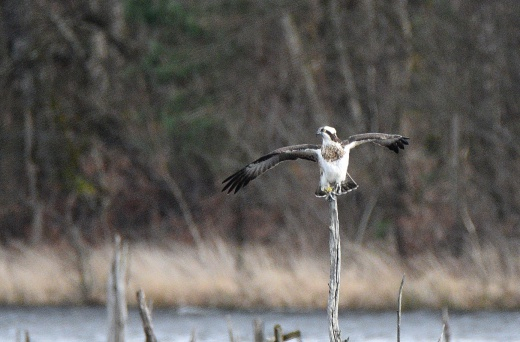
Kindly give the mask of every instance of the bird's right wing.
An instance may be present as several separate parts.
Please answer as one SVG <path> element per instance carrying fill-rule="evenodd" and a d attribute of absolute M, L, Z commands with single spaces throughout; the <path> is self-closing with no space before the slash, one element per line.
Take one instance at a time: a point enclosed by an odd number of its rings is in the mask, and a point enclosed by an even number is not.
<path fill-rule="evenodd" d="M 221 183 L 226 184 L 222 190 L 231 193 L 232 191 L 237 192 L 248 184 L 252 180 L 283 161 L 301 159 L 317 162 L 321 147 L 320 145 L 306 144 L 296 145 L 283 147 L 273 151 L 268 154 L 263 156 L 249 164 L 227 178 Z"/>

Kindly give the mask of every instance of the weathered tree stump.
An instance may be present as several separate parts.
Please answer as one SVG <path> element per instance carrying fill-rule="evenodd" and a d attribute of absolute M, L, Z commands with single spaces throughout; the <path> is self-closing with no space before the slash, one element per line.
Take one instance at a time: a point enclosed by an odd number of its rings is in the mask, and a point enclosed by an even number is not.
<path fill-rule="evenodd" d="M 337 205 L 337 200 L 335 196 L 329 196 L 330 220 L 330 228 L 329 248 L 330 254 L 330 269 L 329 292 L 327 309 L 329 322 L 329 332 L 330 342 L 341 342 L 338 315 L 340 280 L 341 264 L 341 251 L 338 214 Z"/>
<path fill-rule="evenodd" d="M 108 281 L 107 290 L 107 306 L 109 323 L 108 342 L 124 342 L 127 317 L 126 292 L 126 273 L 128 246 L 124 243 L 121 242 L 121 237 L 117 234 L 115 237 L 114 249 L 114 253 L 111 270 Z"/>

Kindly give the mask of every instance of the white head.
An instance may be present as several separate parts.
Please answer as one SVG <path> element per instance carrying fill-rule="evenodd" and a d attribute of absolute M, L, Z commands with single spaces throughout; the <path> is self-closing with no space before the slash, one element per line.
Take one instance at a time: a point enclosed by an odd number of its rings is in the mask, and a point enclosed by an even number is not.
<path fill-rule="evenodd" d="M 340 142 L 340 140 L 337 136 L 335 128 L 328 126 L 322 126 L 324 127 L 320 127 L 316 133 L 317 135 L 321 135 L 323 140 L 323 144 L 328 143 L 333 141 L 336 142 Z"/>

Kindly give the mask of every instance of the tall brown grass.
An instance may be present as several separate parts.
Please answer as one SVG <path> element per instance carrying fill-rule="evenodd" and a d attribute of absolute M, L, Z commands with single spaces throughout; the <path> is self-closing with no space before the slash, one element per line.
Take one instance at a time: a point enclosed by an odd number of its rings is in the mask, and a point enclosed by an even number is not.
<path fill-rule="evenodd" d="M 327 299 L 329 265 L 327 252 L 294 251 L 262 246 L 247 246 L 238 248 L 222 241 L 207 243 L 199 250 L 185 245 L 173 243 L 167 248 L 144 244 L 131 244 L 129 253 L 128 302 L 135 305 L 135 292 L 141 287 L 154 305 L 175 306 L 209 306 L 243 308 L 278 308 L 282 307 L 301 308 L 325 308 Z M 403 273 L 407 275 L 403 295 L 404 308 L 428 307 L 437 308 L 447 306 L 453 309 L 520 308 L 520 255 L 509 255 L 506 263 L 500 250 L 491 247 L 481 250 L 478 258 L 466 257 L 458 258 L 437 256 L 426 254 L 404 261 L 388 248 L 378 246 L 362 247 L 347 243 L 344 248 L 340 306 L 344 308 L 395 309 L 398 289 Z M 75 304 L 81 302 L 80 278 L 76 266 L 76 256 L 71 248 L 18 246 L 0 249 L 0 304 L 36 305 Z M 91 250 L 89 263 L 92 274 L 92 301 L 102 303 L 105 299 L 105 286 L 112 254 L 112 246 L 105 246 Z"/>

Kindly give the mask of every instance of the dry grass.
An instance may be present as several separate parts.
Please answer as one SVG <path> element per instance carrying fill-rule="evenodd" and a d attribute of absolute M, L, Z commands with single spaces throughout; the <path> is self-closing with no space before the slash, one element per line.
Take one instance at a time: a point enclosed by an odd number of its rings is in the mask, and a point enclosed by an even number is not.
<path fill-rule="evenodd" d="M 155 305 L 237 307 L 241 308 L 266 307 L 325 308 L 327 299 L 329 263 L 328 255 L 308 251 L 290 252 L 259 246 L 248 246 L 239 250 L 221 241 L 206 244 L 202 252 L 184 245 L 174 244 L 167 248 L 138 244 L 130 246 L 128 282 L 128 301 L 135 305 L 135 292 L 141 287 Z M 448 305 L 451 309 L 520 308 L 520 255 L 507 256 L 507 264 L 497 248 L 488 248 L 477 258 L 439 258 L 432 255 L 421 255 L 405 263 L 391 251 L 381 248 L 348 245 L 344 250 L 340 303 L 341 307 L 372 309 L 395 309 L 399 284 L 403 273 L 407 274 L 403 295 L 404 308 L 421 307 L 439 308 Z M 75 256 L 72 250 L 64 248 L 16 246 L 0 250 L 0 303 L 33 305 L 54 304 L 72 304 L 80 302 L 80 288 Z M 89 262 L 92 274 L 92 300 L 100 303 L 104 302 L 106 280 L 112 253 L 110 246 L 92 250 Z"/>

